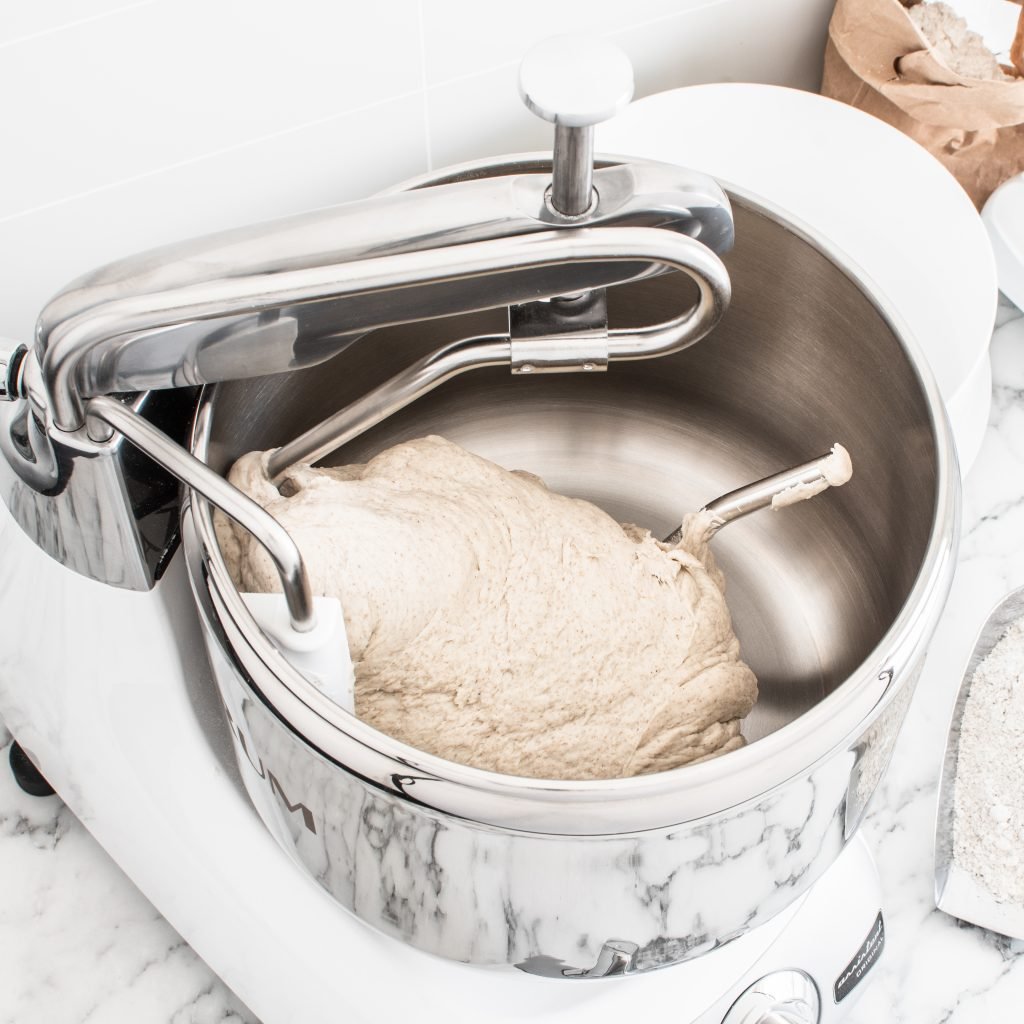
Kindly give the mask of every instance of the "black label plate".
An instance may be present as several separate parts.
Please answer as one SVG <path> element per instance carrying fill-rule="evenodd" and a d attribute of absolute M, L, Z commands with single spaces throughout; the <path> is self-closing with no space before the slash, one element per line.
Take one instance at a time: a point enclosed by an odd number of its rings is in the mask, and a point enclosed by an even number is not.
<path fill-rule="evenodd" d="M 880 910 L 872 929 L 854 957 L 837 979 L 834 985 L 834 998 L 837 1005 L 852 992 L 879 959 L 884 948 L 885 940 L 885 928 L 882 914 Z"/>

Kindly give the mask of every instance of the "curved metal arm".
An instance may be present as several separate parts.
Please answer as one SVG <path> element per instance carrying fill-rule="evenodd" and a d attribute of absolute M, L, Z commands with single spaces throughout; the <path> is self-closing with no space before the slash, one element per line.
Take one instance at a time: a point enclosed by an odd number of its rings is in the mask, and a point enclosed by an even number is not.
<path fill-rule="evenodd" d="M 332 273 L 343 279 L 349 267 L 400 253 L 422 253 L 428 261 L 441 250 L 489 240 L 496 242 L 526 234 L 600 227 L 655 226 L 697 239 L 718 253 L 732 246 L 734 228 L 728 197 L 713 179 L 687 169 L 646 160 L 604 159 L 594 177 L 597 205 L 582 218 L 566 218 L 551 209 L 546 197 L 552 159 L 534 155 L 452 169 L 449 177 L 407 183 L 372 198 L 189 240 L 119 260 L 73 281 L 47 304 L 38 321 L 36 355 L 46 366 L 47 393 L 55 398 L 56 424 L 65 431 L 80 427 L 82 398 L 124 391 L 157 389 L 288 371 L 324 361 L 365 332 L 387 325 L 399 306 L 403 319 L 420 319 L 528 301 L 553 286 L 549 294 L 572 294 L 646 276 L 646 265 L 548 267 L 542 279 L 460 278 L 446 288 L 408 286 L 382 303 L 377 296 L 333 287 Z M 313 291 L 300 288 L 307 275 Z"/>
<path fill-rule="evenodd" d="M 559 261 L 561 254 L 552 254 L 552 248 L 568 252 L 565 258 L 580 262 L 616 262 L 642 259 L 660 267 L 682 271 L 696 283 L 700 292 L 697 304 L 666 323 L 645 328 L 611 330 L 603 340 L 608 360 L 648 358 L 677 352 L 702 338 L 716 325 L 730 302 L 730 282 L 724 266 L 713 252 L 691 239 L 656 228 L 606 228 L 506 240 L 514 244 L 506 267 L 529 268 Z M 513 363 L 513 349 L 511 337 L 492 336 L 463 340 L 436 351 L 271 454 L 267 470 L 275 483 L 295 463 L 316 461 L 452 377 L 472 369 Z M 588 356 L 587 339 L 583 339 L 579 361 L 582 365 Z"/>
<path fill-rule="evenodd" d="M 374 326 L 388 326 L 451 313 L 453 302 L 442 286 L 453 285 L 459 288 L 461 310 L 493 308 L 508 303 L 510 294 L 518 301 L 557 296 L 565 291 L 565 280 L 555 271 L 564 265 L 593 264 L 596 270 L 602 263 L 633 267 L 628 279 L 660 272 L 664 268 L 681 270 L 693 279 L 701 290 L 697 305 L 687 314 L 659 328 L 614 332 L 615 348 L 625 358 L 662 354 L 684 347 L 710 331 L 726 309 L 730 296 L 729 277 L 719 258 L 702 244 L 670 230 L 647 227 L 602 227 L 550 231 L 360 260 L 355 262 L 210 282 L 156 294 L 112 300 L 61 323 L 51 332 L 43 358 L 43 371 L 55 426 L 64 431 L 79 430 L 85 419 L 83 399 L 91 396 L 87 382 L 98 375 L 85 369 L 110 355 L 105 344 L 134 333 L 211 319 L 296 309 L 325 298 L 365 296 L 372 307 Z M 121 388 L 138 379 L 140 388 L 176 384 L 173 367 L 157 370 L 150 359 L 142 359 L 135 377 L 119 376 Z M 230 371 L 212 379 L 252 375 L 243 344 L 230 363 Z M 294 332 L 267 343 L 284 347 L 283 369 L 293 351 Z M 194 367 L 190 384 L 208 380 Z M 343 334 L 351 325 L 338 323 L 335 334 Z"/>
<path fill-rule="evenodd" d="M 144 453 L 173 475 L 200 494 L 255 537 L 271 558 L 279 575 L 292 627 L 299 632 L 309 632 L 316 624 L 312 594 L 301 553 L 287 530 L 259 505 L 183 449 L 164 433 L 117 400 L 98 396 L 89 401 L 85 410 L 97 440 L 109 439 L 110 431 L 97 426 L 96 420 L 121 434 Z"/>
<path fill-rule="evenodd" d="M 511 359 L 509 338 L 484 337 L 464 339 L 443 347 L 420 360 L 282 447 L 270 453 L 267 463 L 268 476 L 275 487 L 289 468 L 299 463 L 314 463 L 448 380 L 470 369 L 507 364 Z"/>

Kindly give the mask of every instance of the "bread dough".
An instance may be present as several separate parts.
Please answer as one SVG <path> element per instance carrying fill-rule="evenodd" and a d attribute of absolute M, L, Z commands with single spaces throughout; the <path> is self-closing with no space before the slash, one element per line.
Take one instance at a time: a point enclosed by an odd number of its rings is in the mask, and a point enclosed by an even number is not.
<path fill-rule="evenodd" d="M 364 465 L 329 468 L 294 467 L 277 490 L 266 477 L 266 453 L 251 453 L 238 460 L 228 478 L 287 527 L 304 556 L 314 594 L 336 596 L 344 611 L 356 680 L 356 714 L 375 728 L 417 748 L 463 764 L 513 775 L 554 779 L 607 779 L 661 771 L 724 753 L 744 744 L 739 725 L 757 698 L 755 675 L 741 660 L 724 597 L 724 582 L 707 547 L 709 521 L 698 513 L 686 520 L 682 542 L 670 548 L 636 525 L 621 525 L 591 503 L 553 493 L 533 474 L 503 469 L 437 436 L 398 444 Z M 218 516 L 217 536 L 238 589 L 265 592 L 281 589 L 272 563 L 252 536 Z"/>

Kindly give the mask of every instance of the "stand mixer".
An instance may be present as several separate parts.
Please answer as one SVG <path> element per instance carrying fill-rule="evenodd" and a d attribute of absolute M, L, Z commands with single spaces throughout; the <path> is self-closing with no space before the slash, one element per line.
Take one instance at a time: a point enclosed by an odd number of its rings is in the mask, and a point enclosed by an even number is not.
<path fill-rule="evenodd" d="M 557 123 L 554 162 L 532 156 L 446 170 L 375 199 L 191 242 L 112 265 L 69 286 L 44 309 L 34 349 L 15 348 L 1 367 L 11 405 L 0 426 L 4 561 L 0 613 L 22 636 L 0 673 L 0 711 L 29 757 L 170 921 L 265 1021 L 424 1017 L 565 1020 L 667 1010 L 687 1021 L 839 1021 L 885 944 L 877 877 L 855 832 L 890 753 L 951 579 L 958 495 L 955 458 L 935 383 L 895 315 L 826 244 L 759 202 L 692 172 L 647 161 L 591 161 L 590 127 L 630 98 L 629 68 L 602 44 L 560 40 L 541 47 L 522 68 L 526 104 Z M 221 479 L 234 457 L 253 448 L 280 448 L 280 463 L 333 453 L 346 461 L 433 429 L 496 461 L 536 471 L 557 490 L 585 495 L 620 517 L 674 528 L 680 511 L 830 442 L 839 425 L 870 485 L 789 517 L 740 525 L 722 553 L 738 635 L 763 687 L 745 748 L 712 762 L 645 777 L 589 783 L 515 779 L 446 763 L 374 732 L 320 692 L 290 656 L 289 635 L 314 633 L 320 616 L 296 548 Z M 275 634 L 231 585 L 212 531 L 212 505 L 253 529 L 279 565 L 288 622 Z M 824 339 L 844 342 L 824 359 Z"/>

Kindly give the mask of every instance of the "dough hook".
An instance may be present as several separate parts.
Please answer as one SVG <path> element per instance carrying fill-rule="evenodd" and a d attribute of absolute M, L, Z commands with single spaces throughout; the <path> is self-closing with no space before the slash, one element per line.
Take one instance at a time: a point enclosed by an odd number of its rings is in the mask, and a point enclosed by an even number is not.
<path fill-rule="evenodd" d="M 710 540 L 723 526 L 753 512 L 769 507 L 777 510 L 808 499 L 831 487 L 843 486 L 852 476 L 852 462 L 845 448 L 837 442 L 828 453 L 801 465 L 782 471 L 729 492 L 702 507 L 695 515 L 706 517 L 705 537 Z M 678 544 L 682 537 L 685 526 L 681 525 L 663 539 L 665 544 Z"/>

